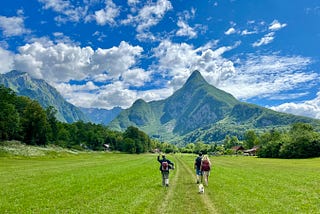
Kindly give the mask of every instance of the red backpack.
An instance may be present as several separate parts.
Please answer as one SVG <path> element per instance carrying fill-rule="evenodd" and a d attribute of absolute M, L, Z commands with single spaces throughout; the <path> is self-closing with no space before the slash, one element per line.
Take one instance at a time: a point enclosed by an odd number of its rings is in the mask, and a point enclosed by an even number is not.
<path fill-rule="evenodd" d="M 161 164 L 161 170 L 164 171 L 169 171 L 169 165 L 167 161 L 163 161 Z"/>
<path fill-rule="evenodd" d="M 203 160 L 202 163 L 202 171 L 209 171 L 210 169 L 210 164 L 208 160 Z"/>

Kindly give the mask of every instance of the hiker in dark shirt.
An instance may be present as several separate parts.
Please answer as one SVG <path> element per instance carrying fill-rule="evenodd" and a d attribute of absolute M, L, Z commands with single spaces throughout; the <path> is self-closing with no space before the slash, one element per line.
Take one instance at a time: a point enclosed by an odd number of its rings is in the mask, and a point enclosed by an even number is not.
<path fill-rule="evenodd" d="M 167 159 L 166 158 L 164 154 L 162 155 L 162 159 L 160 159 L 160 153 L 157 158 L 157 159 L 160 164 L 160 169 L 162 176 L 162 184 L 163 186 L 167 186 L 168 188 L 169 184 L 169 171 L 170 169 L 174 169 L 174 163 Z"/>
<path fill-rule="evenodd" d="M 201 165 L 202 157 L 202 153 L 199 153 L 199 156 L 195 159 L 194 168 L 196 170 L 197 184 L 202 183 L 202 176 Z"/>

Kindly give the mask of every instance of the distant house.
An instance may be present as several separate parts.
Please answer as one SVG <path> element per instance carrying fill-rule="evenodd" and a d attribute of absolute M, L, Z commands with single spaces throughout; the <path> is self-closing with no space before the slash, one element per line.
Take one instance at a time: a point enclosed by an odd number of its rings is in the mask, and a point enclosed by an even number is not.
<path fill-rule="evenodd" d="M 108 144 L 103 144 L 104 149 L 105 151 L 109 151 L 110 147 L 110 145 Z"/>
<path fill-rule="evenodd" d="M 252 148 L 247 150 L 243 150 L 244 155 L 255 156 L 260 147 L 259 146 L 255 146 Z"/>
<path fill-rule="evenodd" d="M 157 148 L 152 151 L 155 153 L 160 153 L 161 151 L 161 150 Z"/>
<path fill-rule="evenodd" d="M 241 144 L 240 146 L 238 145 L 239 146 L 234 146 L 230 149 L 233 150 L 235 152 L 243 151 L 244 149 L 244 148 Z"/>
<path fill-rule="evenodd" d="M 241 153 L 244 149 L 245 148 L 241 145 L 237 145 L 239 146 L 234 146 L 230 149 L 236 154 L 237 154 Z"/>

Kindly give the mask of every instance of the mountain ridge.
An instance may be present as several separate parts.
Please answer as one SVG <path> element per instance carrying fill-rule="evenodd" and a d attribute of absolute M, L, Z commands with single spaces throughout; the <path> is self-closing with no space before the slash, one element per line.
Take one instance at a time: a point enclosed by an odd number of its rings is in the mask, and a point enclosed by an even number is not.
<path fill-rule="evenodd" d="M 81 120 L 84 121 L 88 121 L 88 119 L 81 110 L 77 107 L 66 101 L 59 92 L 45 81 L 41 79 L 36 79 L 31 77 L 28 73 L 15 70 L 13 70 L 5 74 L 0 74 L 0 84 L 2 84 L 6 87 L 11 88 L 18 95 L 22 96 L 26 96 L 34 100 L 37 100 L 43 108 L 48 108 L 46 107 L 52 106 L 58 111 L 56 116 L 59 121 L 71 123 Z"/>
<path fill-rule="evenodd" d="M 107 125 L 123 110 L 121 107 L 115 107 L 109 110 L 105 109 L 93 108 L 86 108 L 80 107 L 80 110 L 85 113 L 85 114 L 89 119 L 92 122 L 96 124 L 100 124 Z"/>
<path fill-rule="evenodd" d="M 150 136 L 158 139 L 162 141 L 166 141 L 178 144 L 185 144 L 189 142 L 202 141 L 208 143 L 214 141 L 222 141 L 227 134 L 234 135 L 243 135 L 246 130 L 251 129 L 263 130 L 270 129 L 277 127 L 287 128 L 288 125 L 295 122 L 302 122 L 313 123 L 320 127 L 320 120 L 278 112 L 256 105 L 239 101 L 230 94 L 219 89 L 211 85 L 204 79 L 199 71 L 194 71 L 182 87 L 176 91 L 169 97 L 163 100 L 148 102 L 142 100 L 138 100 L 129 108 L 122 111 L 109 125 L 110 128 L 121 131 L 130 126 L 135 126 L 145 132 Z"/>

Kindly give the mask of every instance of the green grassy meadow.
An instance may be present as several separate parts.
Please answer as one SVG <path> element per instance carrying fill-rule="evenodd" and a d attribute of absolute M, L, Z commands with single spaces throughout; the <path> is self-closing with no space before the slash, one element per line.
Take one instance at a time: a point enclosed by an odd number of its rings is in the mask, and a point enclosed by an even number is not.
<path fill-rule="evenodd" d="M 320 187 L 319 183 L 320 167 L 320 158 L 295 160 L 265 159 L 238 156 L 220 157 L 210 157 L 214 167 L 209 180 L 209 186 L 205 188 L 205 194 L 198 194 L 198 188 L 195 182 L 195 174 L 193 168 L 194 155 L 183 155 L 177 154 L 168 156 L 176 165 L 176 169 L 170 172 L 170 186 L 166 188 L 161 186 L 161 176 L 155 154 L 145 154 L 137 155 L 106 153 L 82 153 L 73 155 L 22 157 L 13 156 L 5 157 L 0 157 L 0 213 L 176 213 L 319 213 L 320 207 Z"/>

